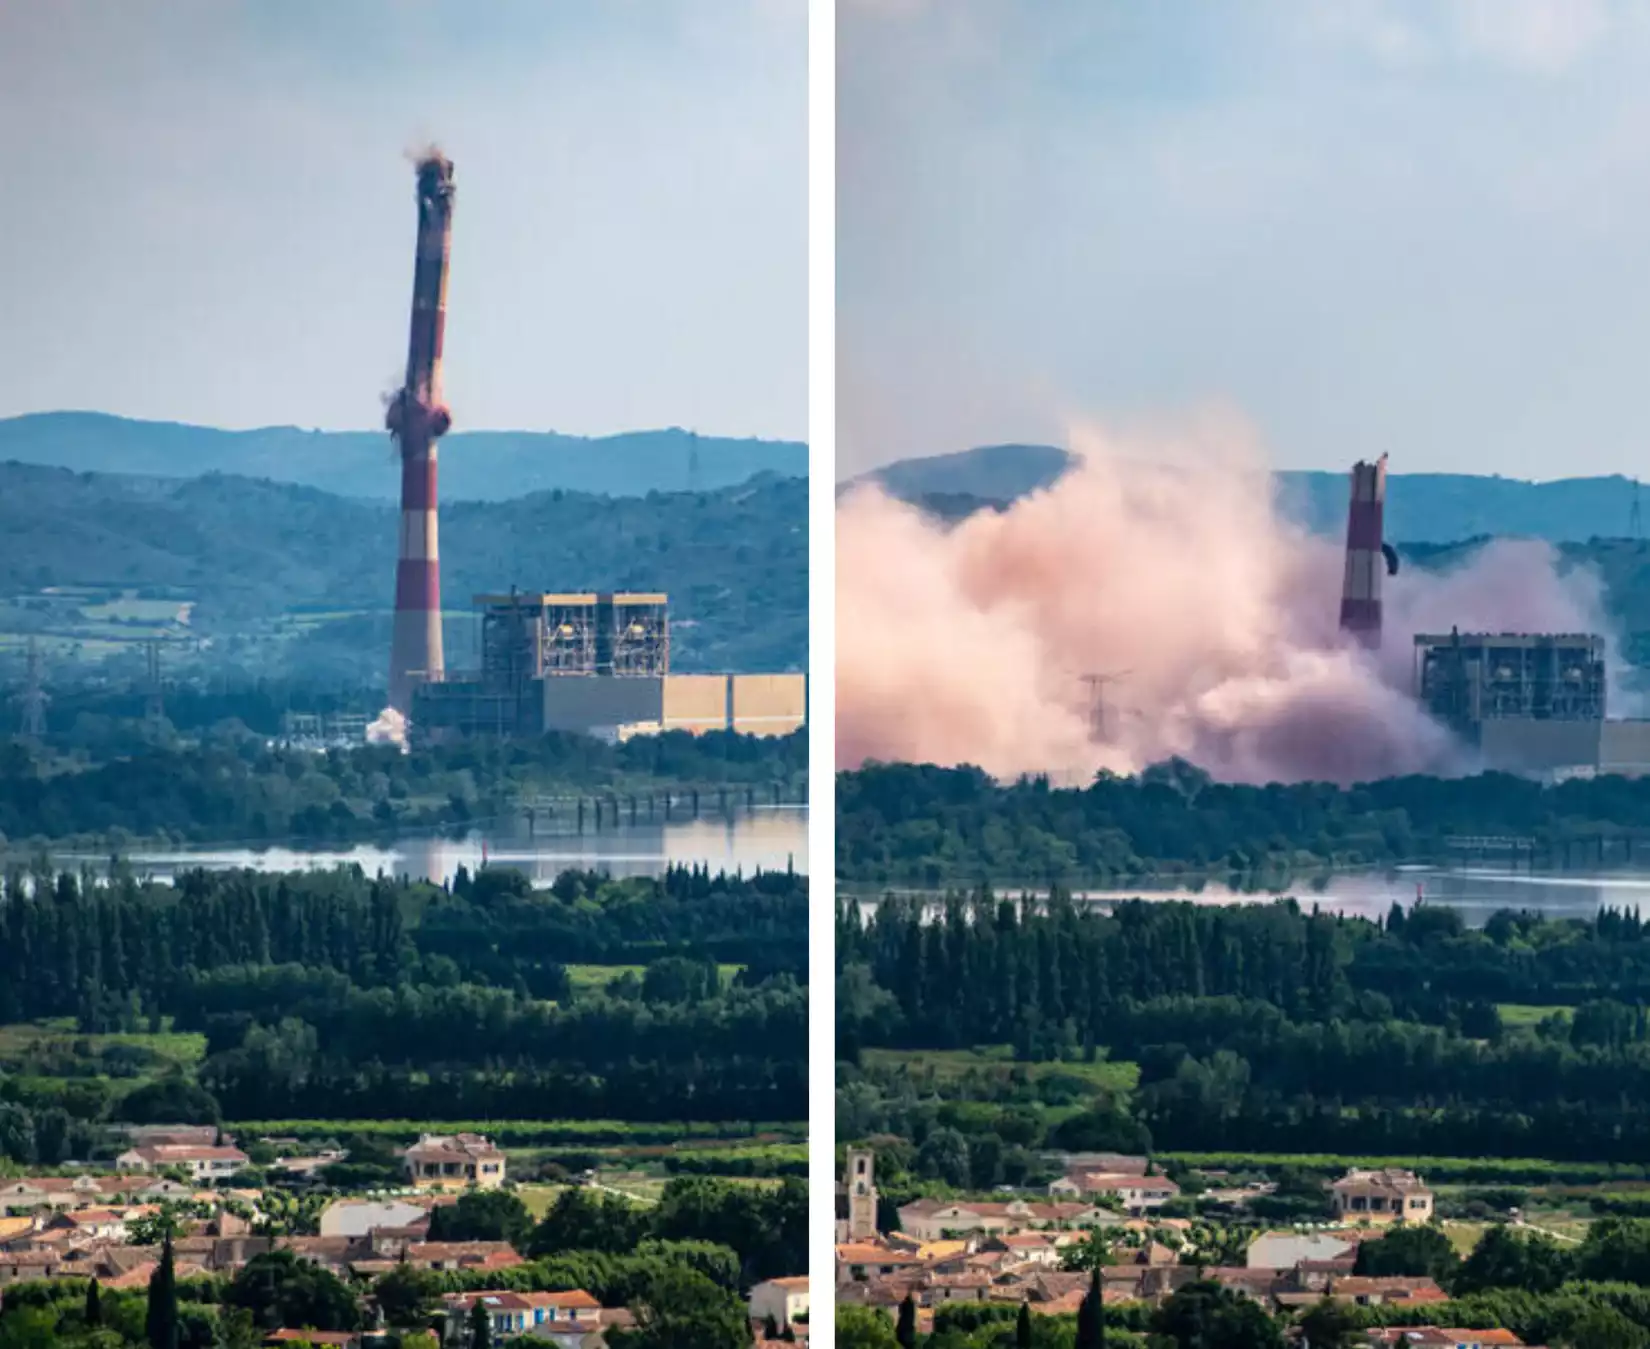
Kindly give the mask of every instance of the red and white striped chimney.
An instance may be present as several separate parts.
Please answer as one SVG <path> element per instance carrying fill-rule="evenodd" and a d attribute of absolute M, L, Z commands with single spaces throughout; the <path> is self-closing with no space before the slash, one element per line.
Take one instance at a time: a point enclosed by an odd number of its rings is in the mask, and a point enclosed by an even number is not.
<path fill-rule="evenodd" d="M 1387 559 L 1384 547 L 1383 522 L 1387 456 L 1383 455 L 1374 465 L 1360 461 L 1352 468 L 1340 627 L 1371 648 L 1380 646 L 1382 615 L 1381 585 Z"/>
<path fill-rule="evenodd" d="M 417 164 L 418 232 L 406 382 L 388 406 L 385 423 L 398 443 L 402 461 L 401 513 L 388 704 L 404 715 L 410 714 L 413 688 L 420 682 L 442 679 L 443 670 L 437 514 L 437 441 L 450 427 L 450 414 L 442 400 L 441 364 L 454 187 L 452 162 L 433 149 Z"/>

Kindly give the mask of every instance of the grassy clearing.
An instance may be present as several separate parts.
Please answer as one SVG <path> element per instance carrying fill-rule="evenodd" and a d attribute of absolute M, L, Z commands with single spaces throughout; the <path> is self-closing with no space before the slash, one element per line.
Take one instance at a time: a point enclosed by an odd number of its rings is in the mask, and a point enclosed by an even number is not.
<path fill-rule="evenodd" d="M 1139 1065 L 1125 1061 L 1016 1063 L 1011 1045 L 992 1045 L 965 1050 L 919 1051 L 864 1049 L 861 1063 L 868 1069 L 919 1074 L 941 1084 L 954 1081 L 974 1073 L 1005 1078 L 1019 1070 L 1032 1080 L 1058 1076 L 1082 1079 L 1097 1091 L 1130 1092 L 1138 1085 Z"/>
<path fill-rule="evenodd" d="M 567 1186 L 548 1184 L 531 1184 L 518 1187 L 516 1192 L 535 1221 L 543 1219 Z"/>
<path fill-rule="evenodd" d="M 16 1059 L 61 1051 L 78 1052 L 83 1049 L 95 1056 L 116 1045 L 143 1050 L 170 1064 L 191 1069 L 205 1058 L 206 1038 L 203 1034 L 179 1032 L 83 1034 L 75 1030 L 73 1020 L 65 1019 L 0 1026 L 0 1059 Z"/>
<path fill-rule="evenodd" d="M 236 1121 L 224 1127 L 251 1137 L 266 1136 L 292 1137 L 308 1141 L 322 1141 L 350 1134 L 383 1134 L 395 1139 L 414 1139 L 425 1132 L 474 1132 L 487 1135 L 506 1150 L 554 1148 L 605 1148 L 674 1147 L 690 1143 L 708 1147 L 764 1146 L 806 1142 L 807 1121 L 756 1124 L 757 1134 L 746 1134 L 739 1124 L 720 1122 L 644 1123 L 609 1120 L 488 1120 L 297 1120 Z"/>
<path fill-rule="evenodd" d="M 1583 1186 L 1638 1181 L 1650 1178 L 1650 1167 L 1641 1164 L 1568 1162 L 1532 1159 L 1474 1158 L 1238 1152 L 1168 1152 L 1159 1154 L 1160 1161 L 1229 1170 L 1272 1170 L 1291 1167 L 1326 1173 L 1339 1173 L 1353 1167 L 1369 1169 L 1392 1167 L 1416 1170 L 1434 1185 L 1499 1185 L 1529 1188 L 1547 1186 Z"/>
<path fill-rule="evenodd" d="M 81 612 L 85 619 L 94 622 L 104 621 L 149 624 L 173 623 L 191 607 L 188 601 L 168 600 L 150 600 L 127 597 L 98 604 L 82 605 Z"/>
<path fill-rule="evenodd" d="M 1508 1028 L 1533 1027 L 1551 1015 L 1558 1014 L 1569 1017 L 1571 1009 L 1564 1007 L 1559 1007 L 1513 1004 L 1498 1004 L 1497 1007 L 1503 1026 Z"/>
<path fill-rule="evenodd" d="M 1481 1222 L 1453 1221 L 1445 1221 L 1442 1225 L 1445 1234 L 1458 1255 L 1465 1259 L 1477 1245 L 1490 1224 Z"/>
<path fill-rule="evenodd" d="M 626 974 L 632 974 L 639 980 L 645 972 L 645 967 L 640 965 L 610 965 L 574 964 L 567 967 L 570 981 L 576 993 L 598 991 Z M 719 965 L 719 973 L 724 986 L 728 986 L 744 967 L 738 964 Z"/>

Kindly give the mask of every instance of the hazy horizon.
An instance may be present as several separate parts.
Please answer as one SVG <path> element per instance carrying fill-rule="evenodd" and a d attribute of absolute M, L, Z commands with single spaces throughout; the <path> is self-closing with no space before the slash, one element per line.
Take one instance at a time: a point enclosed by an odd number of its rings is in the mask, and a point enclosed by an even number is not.
<path fill-rule="evenodd" d="M 1390 451 L 1393 473 L 1464 472 L 1528 479 L 1636 473 L 1643 439 L 1638 352 L 1650 347 L 1650 275 L 1640 262 L 1650 203 L 1650 13 L 1613 0 L 1255 0 L 1244 7 L 976 0 L 842 0 L 839 7 L 838 474 L 848 478 L 882 462 L 1008 442 L 1066 443 L 1072 427 L 1093 422 L 1133 434 L 1215 408 L 1248 422 L 1277 468 L 1337 468 Z"/>
<path fill-rule="evenodd" d="M 446 381 L 456 431 L 523 430 L 594 436 L 679 426 L 721 436 L 806 439 L 806 12 L 795 0 L 657 0 L 647 6 L 507 0 L 478 12 L 453 0 L 332 6 L 313 0 L 245 4 L 0 0 L 0 110 L 29 131 L 10 146 L 7 245 L 0 268 L 10 310 L 0 348 L 0 416 L 71 410 L 237 430 L 280 426 L 375 431 L 404 365 L 416 222 L 410 149 L 435 141 L 456 161 L 457 202 L 447 324 Z"/>
<path fill-rule="evenodd" d="M 240 435 L 279 430 L 294 430 L 327 434 L 388 434 L 382 426 L 349 427 L 315 427 L 293 422 L 256 424 L 238 427 L 229 427 L 172 418 L 139 417 L 87 407 L 62 407 L 0 414 L 0 423 L 22 421 L 30 418 L 69 417 L 105 418 L 145 425 L 170 426 Z M 555 427 L 501 426 L 497 427 L 456 427 L 447 435 L 558 435 L 588 439 L 603 439 L 631 435 L 677 432 L 692 433 L 705 439 L 728 440 L 757 440 L 774 443 L 807 444 L 805 436 L 730 435 L 711 427 L 686 427 L 678 425 L 630 426 L 612 429 L 574 432 Z"/>

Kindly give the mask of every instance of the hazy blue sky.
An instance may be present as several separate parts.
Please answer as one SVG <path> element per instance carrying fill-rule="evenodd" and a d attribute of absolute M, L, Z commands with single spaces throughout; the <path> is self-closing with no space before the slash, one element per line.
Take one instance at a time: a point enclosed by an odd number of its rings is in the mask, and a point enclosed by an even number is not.
<path fill-rule="evenodd" d="M 1474 471 L 1543 478 L 1650 468 L 1650 6 L 1588 0 L 839 0 L 839 471 L 992 441 L 1059 438 L 1072 417 L 1145 421 L 1209 405 L 1236 406 L 1254 422 L 1280 467 L 1344 467 L 1357 457 L 1391 451 L 1393 471 Z"/>
<path fill-rule="evenodd" d="M 447 331 L 447 388 L 458 428 L 524 428 L 599 433 L 676 424 L 721 434 L 803 438 L 806 426 L 806 17 L 799 0 L 0 0 L 0 122 L 8 128 L 0 254 L 0 415 L 70 407 L 221 425 L 375 426 L 404 365 L 416 217 L 409 149 L 435 139 L 455 161 L 458 191 Z"/>

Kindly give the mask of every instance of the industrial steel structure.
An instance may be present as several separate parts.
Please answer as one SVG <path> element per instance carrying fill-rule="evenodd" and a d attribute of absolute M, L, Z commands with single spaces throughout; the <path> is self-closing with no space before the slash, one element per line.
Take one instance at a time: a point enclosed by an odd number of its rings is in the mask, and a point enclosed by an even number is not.
<path fill-rule="evenodd" d="M 1374 465 L 1360 461 L 1352 468 L 1340 627 L 1371 648 L 1380 646 L 1382 625 L 1382 572 L 1396 573 L 1398 555 L 1384 542 L 1384 507 L 1387 457 L 1383 455 Z"/>
<path fill-rule="evenodd" d="M 667 596 L 660 593 L 512 593 L 478 596 L 474 602 L 482 611 L 482 674 L 489 683 L 512 683 L 527 679 L 569 675 L 661 676 L 669 673 L 669 629 Z"/>
<path fill-rule="evenodd" d="M 402 466 L 401 519 L 388 703 L 404 715 L 410 711 L 414 685 L 443 678 L 437 511 L 437 440 L 450 428 L 451 416 L 442 399 L 442 349 L 454 192 L 453 163 L 433 149 L 417 163 L 418 229 L 406 380 L 386 409 L 386 425 L 398 444 Z"/>
<path fill-rule="evenodd" d="M 1452 634 L 1415 636 L 1416 693 L 1429 714 L 1475 743 L 1484 722 L 1500 720 L 1602 722 L 1606 714 L 1605 644 L 1603 637 L 1589 634 Z"/>
<path fill-rule="evenodd" d="M 480 668 L 472 675 L 424 683 L 415 689 L 411 720 L 418 737 L 437 740 L 457 735 L 530 736 L 552 731 L 570 731 L 619 738 L 675 730 L 697 733 L 728 729 L 750 734 L 788 734 L 806 722 L 806 679 L 802 674 L 671 674 L 668 599 L 663 593 L 511 593 L 476 596 L 481 622 Z"/>

